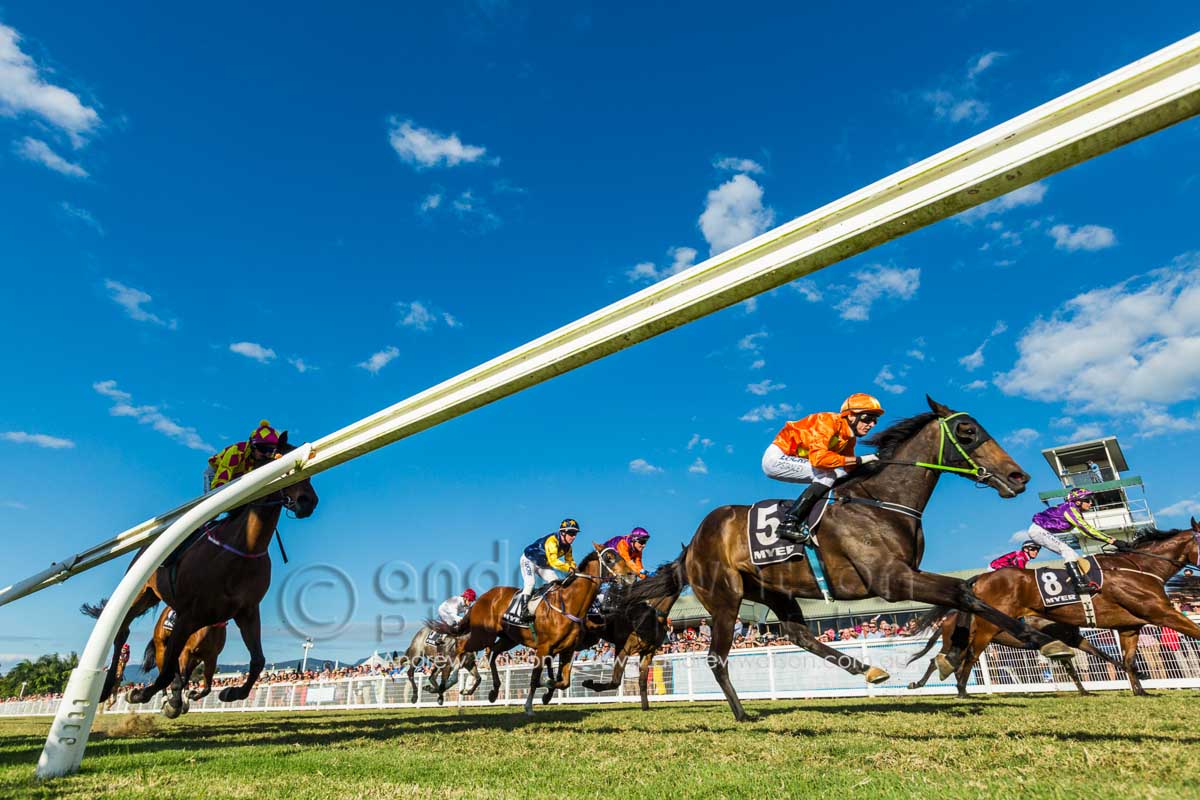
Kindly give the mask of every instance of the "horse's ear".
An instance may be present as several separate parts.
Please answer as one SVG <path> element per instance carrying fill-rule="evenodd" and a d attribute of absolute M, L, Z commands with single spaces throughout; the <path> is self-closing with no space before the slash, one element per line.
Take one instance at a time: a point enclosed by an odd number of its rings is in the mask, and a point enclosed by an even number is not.
<path fill-rule="evenodd" d="M 927 402 L 931 410 L 940 417 L 945 417 L 953 413 L 950 409 L 934 400 L 927 394 L 926 397 Z"/>
<path fill-rule="evenodd" d="M 279 436 L 279 442 L 278 440 L 279 445 L 286 445 L 288 437 L 288 431 L 286 430 L 281 434 Z"/>
<path fill-rule="evenodd" d="M 603 552 L 604 548 L 600 543 L 593 542 L 593 547 L 595 551 L 599 554 Z"/>
<path fill-rule="evenodd" d="M 1190 520 L 1191 528 L 1195 531 L 1200 531 L 1200 522 L 1199 524 L 1194 516 Z"/>

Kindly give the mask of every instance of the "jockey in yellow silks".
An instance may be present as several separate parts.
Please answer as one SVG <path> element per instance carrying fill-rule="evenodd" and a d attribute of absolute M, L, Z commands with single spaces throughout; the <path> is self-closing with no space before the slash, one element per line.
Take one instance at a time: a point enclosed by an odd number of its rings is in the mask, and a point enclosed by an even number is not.
<path fill-rule="evenodd" d="M 204 493 L 212 491 L 276 457 L 280 437 L 265 418 L 246 441 L 232 444 L 209 458 L 204 478 Z"/>

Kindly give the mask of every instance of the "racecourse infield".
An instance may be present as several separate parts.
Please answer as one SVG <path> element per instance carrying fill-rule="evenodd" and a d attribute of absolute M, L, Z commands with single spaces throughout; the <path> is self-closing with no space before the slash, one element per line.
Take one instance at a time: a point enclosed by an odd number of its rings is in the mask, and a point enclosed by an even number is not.
<path fill-rule="evenodd" d="M 941 696 L 825 699 L 749 703 L 753 721 L 736 724 L 724 703 L 656 704 L 648 713 L 631 706 L 588 705 L 539 707 L 530 721 L 515 707 L 403 709 L 346 712 L 189 714 L 173 722 L 146 714 L 101 717 L 79 774 L 41 785 L 32 774 L 49 725 L 49 718 L 0 719 L 0 796 L 9 797 L 106 798 L 384 798 L 441 797 L 562 798 L 793 797 L 882 798 L 1035 797 L 1072 799 L 1200 798 L 1200 691 L 1168 691 L 1137 699 L 1125 692 L 1094 695 L 1001 695 L 961 700 Z"/>

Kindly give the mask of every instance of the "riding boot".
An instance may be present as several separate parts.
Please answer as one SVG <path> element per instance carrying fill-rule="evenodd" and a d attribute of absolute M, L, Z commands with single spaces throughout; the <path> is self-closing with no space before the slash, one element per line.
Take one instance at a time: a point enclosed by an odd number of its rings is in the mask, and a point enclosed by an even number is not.
<path fill-rule="evenodd" d="M 817 483 L 811 483 L 804 492 L 790 507 L 786 512 L 777 532 L 780 538 L 800 544 L 804 544 L 809 540 L 810 536 L 807 520 L 812 510 L 818 502 L 822 501 L 830 491 L 830 487 Z"/>
<path fill-rule="evenodd" d="M 1096 594 L 1100 589 L 1099 585 L 1085 576 L 1076 561 L 1068 561 L 1064 563 L 1067 571 L 1075 585 L 1078 594 Z"/>

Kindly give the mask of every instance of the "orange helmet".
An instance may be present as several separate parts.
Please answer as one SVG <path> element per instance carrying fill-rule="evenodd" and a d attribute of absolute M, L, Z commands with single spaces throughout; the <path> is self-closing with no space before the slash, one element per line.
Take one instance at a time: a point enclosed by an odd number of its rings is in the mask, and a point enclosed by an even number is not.
<path fill-rule="evenodd" d="M 885 412 L 878 399 L 871 395 L 863 393 L 856 393 L 851 395 L 843 402 L 840 412 L 841 416 L 848 416 L 851 414 L 863 412 L 871 412 L 882 416 Z"/>

